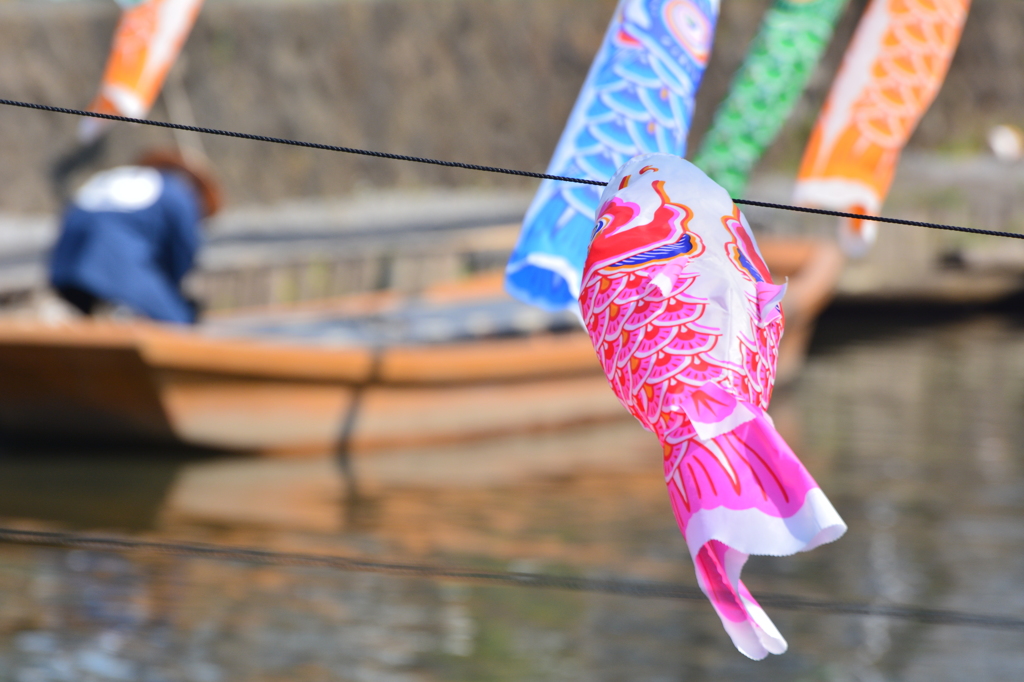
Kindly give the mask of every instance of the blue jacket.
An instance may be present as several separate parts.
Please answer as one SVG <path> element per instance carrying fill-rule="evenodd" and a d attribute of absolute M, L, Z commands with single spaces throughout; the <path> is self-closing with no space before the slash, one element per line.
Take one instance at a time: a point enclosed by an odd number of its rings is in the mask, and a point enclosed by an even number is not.
<path fill-rule="evenodd" d="M 135 312 L 156 320 L 181 323 L 195 322 L 195 309 L 183 296 L 180 288 L 183 277 L 191 268 L 200 245 L 201 199 L 188 180 L 152 168 L 127 166 L 113 169 L 96 175 L 83 186 L 64 215 L 61 234 L 51 256 L 50 281 L 55 288 L 74 287 L 106 301 L 127 306 Z"/>

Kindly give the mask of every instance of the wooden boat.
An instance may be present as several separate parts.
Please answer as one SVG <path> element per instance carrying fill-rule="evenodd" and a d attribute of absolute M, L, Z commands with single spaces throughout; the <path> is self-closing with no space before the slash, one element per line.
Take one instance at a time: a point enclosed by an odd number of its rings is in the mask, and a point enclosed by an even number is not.
<path fill-rule="evenodd" d="M 56 325 L 35 321 L 0 321 L 0 438 L 73 443 L 166 443 L 234 451 L 274 453 L 316 453 L 431 444 L 548 429 L 628 417 L 607 386 L 589 340 L 569 313 L 549 315 L 510 300 L 502 291 L 500 273 L 494 273 L 434 287 L 416 295 L 376 292 L 311 303 L 215 313 L 196 329 L 176 328 L 138 321 L 80 320 Z M 833 246 L 809 241 L 768 240 L 762 247 L 773 272 L 791 279 L 785 304 L 790 321 L 779 364 L 782 377 L 797 371 L 817 315 L 829 300 L 843 262 Z"/>
<path fill-rule="evenodd" d="M 370 294 L 298 308 L 218 315 L 194 330 L 134 321 L 80 320 L 52 326 L 36 321 L 0 322 L 0 433 L 6 439 L 75 443 L 173 443 L 227 450 L 272 453 L 322 452 L 333 448 L 360 449 L 445 442 L 618 418 L 626 414 L 609 391 L 586 334 L 576 330 L 539 329 L 538 333 L 466 336 L 430 343 L 397 343 L 336 346 L 289 337 L 288 330 L 329 319 L 347 321 L 374 316 L 379 322 L 387 312 L 430 303 L 437 310 L 469 303 L 480 304 L 503 297 L 496 276 L 435 289 L 413 299 L 392 294 Z M 283 336 L 259 332 L 268 327 L 284 328 Z M 257 337 L 243 337 L 245 330 L 257 329 Z"/>

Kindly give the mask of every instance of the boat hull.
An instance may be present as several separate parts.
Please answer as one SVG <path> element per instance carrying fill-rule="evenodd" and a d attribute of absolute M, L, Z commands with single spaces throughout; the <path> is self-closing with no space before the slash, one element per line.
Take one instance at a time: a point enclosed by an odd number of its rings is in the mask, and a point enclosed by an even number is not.
<path fill-rule="evenodd" d="M 0 327 L 0 430 L 5 437 L 31 442 L 100 443 L 174 443 L 213 449 L 281 454 L 322 452 L 333 449 L 370 449 L 454 441 L 555 428 L 622 417 L 623 411 L 606 385 L 587 337 L 581 333 L 542 334 L 530 337 L 382 349 L 328 349 L 242 340 L 216 339 L 145 323 L 117 323 L 87 320 L 54 327 L 36 323 L 8 323 Z"/>

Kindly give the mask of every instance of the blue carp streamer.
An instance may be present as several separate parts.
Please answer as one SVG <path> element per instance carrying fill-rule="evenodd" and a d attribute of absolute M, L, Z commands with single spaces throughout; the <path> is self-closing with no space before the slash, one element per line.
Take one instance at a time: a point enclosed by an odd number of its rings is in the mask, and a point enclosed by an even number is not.
<path fill-rule="evenodd" d="M 696 94 L 710 55 L 720 0 L 621 0 L 548 167 L 548 173 L 603 181 L 614 175 L 618 167 L 639 153 L 664 152 L 683 157 L 693 113 Z M 562 183 L 544 180 L 525 216 L 522 232 L 506 269 L 506 288 L 514 297 L 547 310 L 575 309 L 588 245 L 601 193 L 600 187 Z"/>

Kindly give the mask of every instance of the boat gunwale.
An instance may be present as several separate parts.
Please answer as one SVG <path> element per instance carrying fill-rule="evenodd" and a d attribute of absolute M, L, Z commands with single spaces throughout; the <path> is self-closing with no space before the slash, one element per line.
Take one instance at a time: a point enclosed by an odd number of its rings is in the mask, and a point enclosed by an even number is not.
<path fill-rule="evenodd" d="M 378 348 L 328 348 L 282 344 L 250 339 L 205 337 L 189 330 L 178 330 L 150 322 L 86 320 L 58 325 L 21 321 L 0 323 L 0 353 L 4 346 L 34 346 L 135 349 L 147 365 L 157 371 L 177 371 L 234 378 L 356 385 L 423 386 L 535 381 L 600 373 L 600 368 L 586 333 L 564 332 L 426 345 L 400 345 Z"/>

